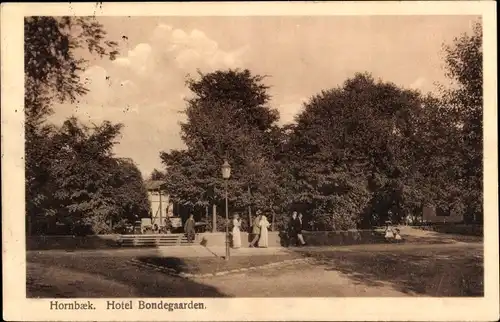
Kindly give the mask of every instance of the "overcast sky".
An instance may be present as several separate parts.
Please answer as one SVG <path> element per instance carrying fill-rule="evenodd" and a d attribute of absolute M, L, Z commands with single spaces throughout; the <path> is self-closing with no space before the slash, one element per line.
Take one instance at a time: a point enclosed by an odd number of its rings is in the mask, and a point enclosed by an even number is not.
<path fill-rule="evenodd" d="M 90 66 L 82 76 L 90 91 L 77 105 L 57 105 L 52 120 L 57 123 L 72 115 L 79 117 L 82 121 L 98 123 L 103 120 L 124 123 L 120 144 L 115 148 L 116 156 L 133 158 L 145 176 L 155 168 L 162 168 L 158 152 L 182 148 L 179 123 L 184 117 L 181 112 L 185 105 L 183 98 L 189 93 L 184 84 L 187 73 L 195 74 L 197 69 L 207 72 L 216 69 L 247 68 L 256 74 L 267 75 L 266 84 L 271 86 L 272 106 L 280 110 L 282 123 L 292 122 L 305 100 L 324 89 L 336 87 L 356 72 L 369 71 L 376 77 L 406 87 L 417 88 L 425 92 L 435 90 L 435 82 L 445 83 L 442 56 L 442 44 L 451 42 L 453 38 L 471 30 L 476 16 L 357 16 L 317 17 L 132 17 L 98 18 L 108 33 L 110 39 L 119 41 L 121 55 L 114 62 L 91 58 Z"/>

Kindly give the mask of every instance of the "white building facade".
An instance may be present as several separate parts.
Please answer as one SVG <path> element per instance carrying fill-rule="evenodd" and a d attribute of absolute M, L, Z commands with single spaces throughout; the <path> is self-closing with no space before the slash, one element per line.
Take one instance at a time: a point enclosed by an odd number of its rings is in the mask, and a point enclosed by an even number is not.
<path fill-rule="evenodd" d="M 146 187 L 148 191 L 148 197 L 150 204 L 151 222 L 152 226 L 156 224 L 159 227 L 165 226 L 166 220 L 171 220 L 172 217 L 174 217 L 174 210 L 173 212 L 174 204 L 170 199 L 168 195 L 163 188 L 165 182 L 157 180 L 151 180 L 146 182 Z"/>

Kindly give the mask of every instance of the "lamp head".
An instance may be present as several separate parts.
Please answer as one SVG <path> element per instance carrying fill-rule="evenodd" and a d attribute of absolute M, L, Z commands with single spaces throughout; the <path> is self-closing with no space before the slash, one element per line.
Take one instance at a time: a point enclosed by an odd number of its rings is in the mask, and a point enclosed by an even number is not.
<path fill-rule="evenodd" d="M 231 168 L 227 160 L 225 160 L 221 168 L 222 172 L 222 175 L 224 179 L 229 179 L 231 174 Z"/>

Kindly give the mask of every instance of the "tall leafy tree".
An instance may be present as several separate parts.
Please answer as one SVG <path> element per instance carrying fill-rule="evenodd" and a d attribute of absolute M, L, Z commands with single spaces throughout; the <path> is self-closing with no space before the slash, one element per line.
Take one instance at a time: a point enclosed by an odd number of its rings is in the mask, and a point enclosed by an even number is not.
<path fill-rule="evenodd" d="M 50 192 L 44 214 L 32 213 L 32 219 L 39 233 L 48 227 L 36 226 L 36 222 L 62 223 L 74 233 L 110 233 L 114 227 L 132 222 L 139 218 L 147 216 L 150 208 L 146 190 L 140 172 L 135 164 L 129 159 L 117 158 L 113 156 L 112 150 L 122 127 L 120 124 L 114 125 L 109 122 L 89 127 L 81 123 L 75 118 L 69 118 L 49 139 L 49 148 L 53 156 L 47 170 L 49 175 L 45 184 L 46 189 Z"/>
<path fill-rule="evenodd" d="M 78 51 L 85 49 L 101 57 L 115 58 L 117 43 L 106 39 L 106 33 L 102 25 L 92 17 L 26 17 L 24 23 L 25 99 L 25 118 L 26 186 L 27 214 L 30 219 L 37 218 L 52 211 L 55 183 L 52 179 L 52 166 L 57 163 L 56 155 L 60 155 L 53 149 L 55 144 L 52 140 L 61 138 L 61 134 L 56 127 L 47 123 L 46 119 L 53 111 L 51 106 L 53 102 L 74 102 L 88 91 L 80 80 L 80 74 L 87 66 L 87 61 L 78 57 Z M 61 131 L 69 130 L 68 124 L 74 124 L 74 120 L 70 120 Z M 112 125 L 103 123 L 103 128 Z"/>
<path fill-rule="evenodd" d="M 108 226 L 104 228 L 116 232 L 123 231 L 126 225 L 134 223 L 135 221 L 149 216 L 151 209 L 147 191 L 143 181 L 141 172 L 136 165 L 131 159 L 115 158 L 110 169 L 107 170 L 112 174 L 110 182 L 107 183 L 112 192 L 112 208 L 116 209 L 111 214 L 107 219 L 109 220 Z"/>
<path fill-rule="evenodd" d="M 272 186 L 274 172 L 272 168 L 274 153 L 272 141 L 273 134 L 277 129 L 276 123 L 279 116 L 277 110 L 270 108 L 267 86 L 263 84 L 264 77 L 252 75 L 248 70 L 228 70 L 204 74 L 200 73 L 199 78 L 189 78 L 187 85 L 194 95 L 187 103 L 186 113 L 188 122 L 181 124 L 181 135 L 187 147 L 187 151 L 175 151 L 160 154 L 167 168 L 172 194 L 182 196 L 178 198 L 191 205 L 207 205 L 211 202 L 219 203 L 223 198 L 223 184 L 220 171 L 223 160 L 228 160 L 232 167 L 232 178 L 229 183 L 230 199 L 233 208 L 244 209 L 250 206 L 255 206 L 270 209 L 269 195 L 265 190 Z"/>
<path fill-rule="evenodd" d="M 52 209 L 59 220 L 73 227 L 92 226 L 97 233 L 103 232 L 105 223 L 115 214 L 116 209 L 113 205 L 113 191 L 109 184 L 113 177 L 113 173 L 109 171 L 116 163 L 112 156 L 113 141 L 119 133 L 121 125 L 112 125 L 106 121 L 101 127 L 90 128 L 79 123 L 76 118 L 71 118 L 65 122 L 60 130 L 53 136 L 53 147 L 56 154 L 50 168 L 50 173 L 53 179 L 53 194 Z"/>
<path fill-rule="evenodd" d="M 80 74 L 87 66 L 88 62 L 77 55 L 78 50 L 86 49 L 102 57 L 108 57 L 113 60 L 118 53 L 116 49 L 117 43 L 106 39 L 106 33 L 101 24 L 91 17 L 45 17 L 26 17 L 24 23 L 24 42 L 25 106 L 26 122 L 27 126 L 37 126 L 44 121 L 46 117 L 52 113 L 51 103 L 55 100 L 73 102 L 88 91 L 80 80 Z"/>
<path fill-rule="evenodd" d="M 354 228 L 363 221 L 363 217 L 379 217 L 379 221 L 387 218 L 388 209 L 395 207 L 401 217 L 403 210 L 399 202 L 406 181 L 404 167 L 405 156 L 403 151 L 410 129 L 412 112 L 419 108 L 421 100 L 418 93 L 400 88 L 393 84 L 375 80 L 368 74 L 357 74 L 352 78 L 347 80 L 342 87 L 326 90 L 315 96 L 305 105 L 305 109 L 297 118 L 297 123 L 290 137 L 291 170 L 296 180 L 294 186 L 296 202 L 303 204 L 306 212 L 316 223 L 317 229 L 345 229 Z"/>
<path fill-rule="evenodd" d="M 461 183 L 462 197 L 465 207 L 466 216 L 482 221 L 483 214 L 483 190 L 482 186 L 483 180 L 483 75 L 482 24 L 478 21 L 474 26 L 472 33 L 464 34 L 456 38 L 452 44 L 445 46 L 445 59 L 447 76 L 452 80 L 454 86 L 445 92 L 445 102 L 455 114 L 457 123 L 460 127 L 461 156 L 458 160 L 462 170 L 456 180 Z"/>

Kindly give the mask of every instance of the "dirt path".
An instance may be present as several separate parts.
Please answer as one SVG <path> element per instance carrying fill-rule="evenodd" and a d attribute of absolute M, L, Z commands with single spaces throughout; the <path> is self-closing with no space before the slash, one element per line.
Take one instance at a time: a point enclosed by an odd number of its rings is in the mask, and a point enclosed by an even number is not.
<path fill-rule="evenodd" d="M 380 296 L 394 297 L 414 295 L 396 291 L 388 284 L 381 284 L 377 286 L 371 286 L 357 282 L 334 270 L 327 270 L 321 266 L 304 266 L 299 268 L 286 268 L 258 271 L 245 274 L 231 275 L 207 279 L 198 279 L 198 282 L 214 287 L 223 293 L 229 296 L 244 297 L 348 297 L 365 296 L 382 297 Z"/>

